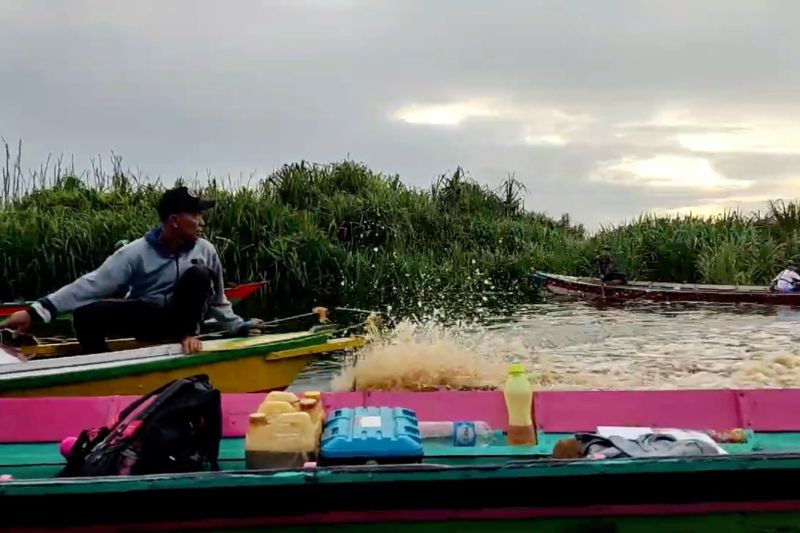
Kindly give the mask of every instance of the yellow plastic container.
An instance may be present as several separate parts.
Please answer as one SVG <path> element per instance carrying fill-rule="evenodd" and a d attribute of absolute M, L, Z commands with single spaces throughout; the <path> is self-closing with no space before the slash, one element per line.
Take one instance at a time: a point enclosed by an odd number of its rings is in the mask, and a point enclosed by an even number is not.
<path fill-rule="evenodd" d="M 262 452 L 267 452 L 268 434 L 267 426 L 268 422 L 268 418 L 266 414 L 258 412 L 250 414 L 248 429 L 245 436 L 245 456 L 247 469 L 268 468 L 265 466 L 261 466 L 265 458 L 261 457 Z"/>
<path fill-rule="evenodd" d="M 282 401 L 264 401 L 259 407 L 257 412 L 265 414 L 269 418 L 278 415 L 286 413 L 298 412 L 298 408 L 288 402 Z"/>
<path fill-rule="evenodd" d="M 245 439 L 245 456 L 247 469 L 288 468 L 300 468 L 305 462 L 316 460 L 322 428 L 322 423 L 315 423 L 308 412 L 286 412 L 269 416 L 262 412 L 250 414 L 248 430 Z"/>
<path fill-rule="evenodd" d="M 508 413 L 508 445 L 534 445 L 538 442 L 532 416 L 533 398 L 533 390 L 524 365 L 517 363 L 511 365 L 503 391 Z"/>
<path fill-rule="evenodd" d="M 265 398 L 259 406 L 256 412 L 264 413 L 269 417 L 284 413 L 292 412 L 296 412 L 300 409 L 299 405 L 300 399 L 294 393 L 282 391 L 274 391 L 267 394 Z"/>
<path fill-rule="evenodd" d="M 300 411 L 305 412 L 309 414 L 314 424 L 324 424 L 325 420 L 325 414 L 324 409 L 320 401 L 314 398 L 305 397 L 300 400 Z"/>
<path fill-rule="evenodd" d="M 272 391 L 266 395 L 264 402 L 270 402 L 274 401 L 279 402 L 287 402 L 291 404 L 296 407 L 299 405 L 299 397 L 295 394 L 290 392 L 282 391 Z"/>

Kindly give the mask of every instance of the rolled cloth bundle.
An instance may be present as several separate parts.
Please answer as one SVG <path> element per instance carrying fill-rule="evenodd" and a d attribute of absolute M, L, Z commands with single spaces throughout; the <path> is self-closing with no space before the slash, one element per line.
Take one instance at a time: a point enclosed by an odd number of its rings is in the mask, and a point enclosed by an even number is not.
<path fill-rule="evenodd" d="M 607 437 L 594 434 L 577 434 L 574 439 L 565 439 L 558 442 L 555 447 L 553 453 L 553 458 L 580 458 L 584 457 L 602 459 L 646 457 L 665 457 L 719 455 L 721 451 L 715 444 L 698 439 L 678 439 L 671 435 L 659 433 L 646 433 L 634 439 L 630 439 L 614 435 Z"/>

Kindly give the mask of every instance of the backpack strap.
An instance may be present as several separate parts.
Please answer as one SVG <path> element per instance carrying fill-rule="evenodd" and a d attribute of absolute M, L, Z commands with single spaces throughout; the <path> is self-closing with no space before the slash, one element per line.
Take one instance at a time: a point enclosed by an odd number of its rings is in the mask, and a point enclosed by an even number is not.
<path fill-rule="evenodd" d="M 160 394 L 172 386 L 179 381 L 187 381 L 191 382 L 204 381 L 208 381 L 208 376 L 204 374 L 197 374 L 199 375 L 176 379 L 161 386 L 145 395 L 138 398 L 124 409 L 117 415 L 117 421 L 113 426 L 117 425 L 126 418 L 137 408 L 151 398 Z"/>
<path fill-rule="evenodd" d="M 130 415 L 138 407 L 151 398 L 161 393 L 179 380 L 174 380 L 161 386 L 145 395 L 138 398 L 130 404 L 117 415 L 117 423 L 113 425 L 115 426 Z"/>

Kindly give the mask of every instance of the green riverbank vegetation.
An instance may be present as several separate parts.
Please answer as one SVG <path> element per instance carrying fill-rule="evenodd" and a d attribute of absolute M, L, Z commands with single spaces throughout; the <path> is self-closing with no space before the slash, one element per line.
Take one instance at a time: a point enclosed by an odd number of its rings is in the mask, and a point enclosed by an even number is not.
<path fill-rule="evenodd" d="M 379 174 L 357 162 L 343 161 L 325 165 L 303 162 L 288 164 L 266 177 L 241 185 L 211 178 L 198 183 L 185 182 L 218 200 L 218 207 L 208 213 L 206 232 L 221 254 L 229 283 L 267 279 L 266 301 L 303 307 L 312 302 L 333 305 L 414 305 L 418 301 L 458 304 L 469 294 L 488 294 L 506 291 L 533 297 L 536 290 L 529 275 L 532 269 L 576 275 L 593 274 L 598 248 L 607 243 L 633 279 L 717 283 L 768 283 L 786 260 L 800 255 L 800 212 L 797 204 L 773 204 L 767 214 L 730 214 L 717 218 L 644 216 L 627 224 L 589 234 L 566 215 L 556 219 L 524 209 L 524 184 L 510 176 L 496 190 L 475 182 L 461 169 L 438 178 L 427 188 L 410 188 L 399 176 Z M 19 157 L 6 147 L 6 160 L 0 185 L 0 301 L 39 297 L 99 265 L 121 239 L 134 240 L 157 224 L 154 204 L 164 186 L 122 169 L 121 160 L 115 156 L 108 171 L 98 164 L 80 174 L 58 162 L 28 174 L 22 171 Z"/>

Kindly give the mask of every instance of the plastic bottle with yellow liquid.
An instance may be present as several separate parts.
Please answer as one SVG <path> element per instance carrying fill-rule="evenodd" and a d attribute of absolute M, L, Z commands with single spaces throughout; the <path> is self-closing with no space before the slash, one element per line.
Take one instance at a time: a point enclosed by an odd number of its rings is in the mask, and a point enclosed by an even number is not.
<path fill-rule="evenodd" d="M 534 445 L 538 442 L 532 418 L 533 390 L 525 368 L 521 363 L 515 363 L 511 365 L 503 391 L 508 413 L 508 445 Z"/>

